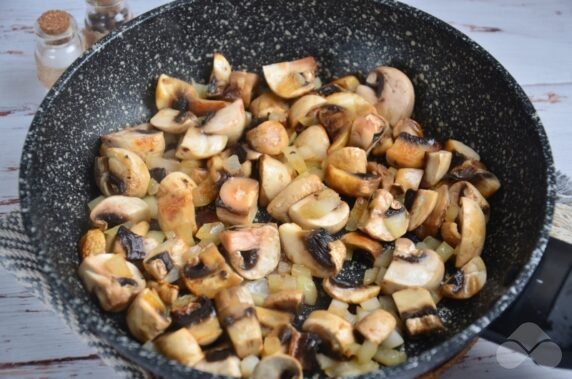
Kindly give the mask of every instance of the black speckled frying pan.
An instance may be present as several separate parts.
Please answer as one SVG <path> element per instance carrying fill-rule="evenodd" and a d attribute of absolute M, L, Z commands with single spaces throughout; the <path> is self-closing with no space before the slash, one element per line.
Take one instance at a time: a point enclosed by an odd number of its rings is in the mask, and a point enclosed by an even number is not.
<path fill-rule="evenodd" d="M 42 260 L 52 288 L 61 293 L 88 329 L 115 347 L 122 355 L 161 376 L 177 378 L 210 376 L 169 362 L 164 358 L 141 348 L 111 316 L 102 312 L 87 294 L 76 275 L 78 260 L 75 243 L 88 225 L 86 203 L 97 195 L 91 174 L 100 135 L 147 120 L 154 113 L 153 92 L 158 74 L 164 73 L 184 79 L 204 80 L 208 76 L 213 50 L 221 50 L 235 68 L 258 70 L 264 64 L 311 55 L 320 63 L 319 74 L 323 80 L 347 73 L 364 72 L 383 64 L 399 67 L 414 81 L 416 96 L 414 116 L 430 134 L 441 140 L 452 136 L 477 149 L 486 164 L 501 180 L 503 187 L 491 200 L 492 215 L 483 256 L 488 268 L 488 282 L 484 289 L 471 300 L 440 303 L 440 314 L 447 323 L 447 332 L 439 337 L 408 343 L 409 360 L 403 365 L 366 375 L 372 377 L 403 375 L 412 376 L 430 370 L 454 354 L 501 313 L 519 294 L 539 263 L 547 243 L 554 202 L 554 166 L 546 135 L 535 111 L 522 90 L 500 64 L 479 46 L 446 24 L 424 13 L 393 1 L 323 0 L 280 1 L 262 0 L 226 1 L 180 0 L 146 13 L 106 39 L 74 63 L 49 93 L 34 118 L 23 152 L 20 188 L 25 225 Z"/>

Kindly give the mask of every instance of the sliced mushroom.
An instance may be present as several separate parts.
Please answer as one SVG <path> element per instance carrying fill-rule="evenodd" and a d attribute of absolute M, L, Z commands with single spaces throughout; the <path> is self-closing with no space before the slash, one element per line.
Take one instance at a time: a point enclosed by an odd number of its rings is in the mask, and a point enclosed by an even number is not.
<path fill-rule="evenodd" d="M 444 178 L 448 171 L 451 164 L 452 158 L 452 153 L 444 150 L 439 151 L 426 153 L 426 162 L 425 171 L 423 177 L 423 185 L 428 187 L 432 187 L 436 185 L 440 180 Z"/>
<path fill-rule="evenodd" d="M 282 324 L 274 328 L 265 336 L 262 357 L 266 356 L 280 354 L 288 354 L 292 355 L 292 353 L 299 341 L 301 334 L 293 325 L 286 323 L 287 324 Z"/>
<path fill-rule="evenodd" d="M 346 75 L 339 78 L 333 80 L 331 83 L 336 85 L 346 91 L 355 92 L 360 83 L 359 79 L 354 75 Z"/>
<path fill-rule="evenodd" d="M 293 321 L 294 315 L 291 313 L 286 312 L 262 307 L 256 307 L 256 315 L 261 325 L 271 328 L 277 328 L 284 325 L 289 325 Z"/>
<path fill-rule="evenodd" d="M 308 57 L 298 60 L 286 62 L 282 62 L 263 66 L 263 71 L 267 84 L 274 93 L 283 98 L 289 99 L 301 96 L 315 89 L 315 83 L 317 64 L 313 57 Z"/>
<path fill-rule="evenodd" d="M 383 241 L 392 241 L 402 236 L 406 233 L 409 222 L 409 213 L 403 205 L 397 201 L 393 200 L 393 196 L 385 189 L 376 190 L 370 203 L 368 210 L 363 213 L 361 218 L 358 223 L 358 229 L 368 234 L 373 238 Z"/>
<path fill-rule="evenodd" d="M 340 241 L 335 241 L 331 235 L 322 229 L 307 231 L 302 230 L 297 224 L 291 223 L 285 223 L 279 226 L 279 232 L 283 251 L 290 260 L 294 263 L 303 265 L 307 267 L 312 271 L 312 275 L 321 278 L 335 275 L 341 270 L 346 254 L 346 249 L 344 244 Z"/>
<path fill-rule="evenodd" d="M 139 341 L 143 343 L 153 339 L 165 331 L 171 322 L 167 308 L 158 295 L 154 290 L 147 288 L 140 292 L 128 308 L 126 319 L 128 328 L 132 335 Z"/>
<path fill-rule="evenodd" d="M 207 90 L 207 95 L 210 97 L 216 97 L 221 95 L 229 83 L 230 79 L 231 71 L 231 66 L 227 59 L 220 52 L 215 52 L 213 56 L 213 64 L 212 71 L 210 76 L 209 83 Z"/>
<path fill-rule="evenodd" d="M 348 220 L 350 211 L 349 205 L 340 199 L 339 195 L 333 190 L 327 188 L 323 190 L 307 196 L 291 206 L 288 212 L 290 219 L 299 225 L 304 229 L 315 229 L 322 228 L 331 234 L 336 233 L 342 229 L 346 224 Z"/>
<path fill-rule="evenodd" d="M 453 247 L 455 247 L 460 243 L 461 239 L 461 235 L 459 231 L 459 227 L 457 223 L 453 222 L 443 222 L 440 228 L 441 235 L 443 238 L 443 240 Z"/>
<path fill-rule="evenodd" d="M 106 253 L 106 241 L 104 233 L 99 229 L 90 229 L 83 235 L 79 243 L 80 247 L 79 249 L 82 259 L 84 259 L 90 256 L 102 254 Z"/>
<path fill-rule="evenodd" d="M 107 148 L 122 148 L 130 151 L 138 155 L 143 159 L 152 155 L 160 155 L 164 153 L 165 149 L 165 140 L 163 132 L 154 128 L 149 124 L 142 124 L 137 126 L 123 129 L 113 133 L 102 136 L 101 141 L 100 154 L 105 157 Z"/>
<path fill-rule="evenodd" d="M 377 97 L 375 91 L 375 90 L 368 86 L 359 84 L 356 88 L 355 93 L 363 98 L 369 103 L 373 105 L 377 104 Z"/>
<path fill-rule="evenodd" d="M 104 156 L 96 158 L 95 171 L 96 182 L 98 187 L 105 196 L 117 195 L 121 195 L 137 197 L 142 197 L 146 195 L 150 179 L 149 171 L 143 160 L 136 154 L 126 149 L 120 148 L 106 148 Z"/>
<path fill-rule="evenodd" d="M 216 307 L 221 323 L 226 329 L 237 355 L 241 358 L 251 355 L 258 355 L 262 349 L 262 334 L 260 325 L 257 319 L 253 300 L 251 294 L 245 287 L 236 286 L 219 291 L 215 299 Z"/>
<path fill-rule="evenodd" d="M 165 108 L 160 110 L 151 118 L 150 123 L 156 128 L 168 133 L 179 134 L 184 133 L 190 127 L 198 127 L 199 123 L 198 118 L 192 113 L 188 111 L 181 111 L 169 108 Z"/>
<path fill-rule="evenodd" d="M 339 85 L 334 83 L 329 83 L 324 85 L 323 85 L 317 89 L 315 93 L 321 96 L 328 96 L 334 93 L 346 91 L 346 90 Z"/>
<path fill-rule="evenodd" d="M 235 273 L 227 263 L 214 244 L 210 243 L 198 255 L 191 258 L 184 264 L 181 270 L 181 275 L 183 282 L 189 291 L 198 296 L 206 296 L 213 299 L 217 293 L 223 289 L 232 287 L 242 282 L 242 277 Z"/>
<path fill-rule="evenodd" d="M 387 311 L 382 309 L 378 309 L 373 311 L 357 322 L 355 326 L 355 329 L 361 336 L 377 345 L 383 342 L 395 329 L 396 325 L 396 321 L 393 315 Z"/>
<path fill-rule="evenodd" d="M 344 110 L 345 114 L 349 123 L 348 128 L 357 117 L 372 113 L 377 113 L 374 106 L 373 106 L 361 97 L 351 92 L 338 92 L 340 93 L 335 93 L 326 97 L 326 104 L 323 106 L 335 106 Z"/>
<path fill-rule="evenodd" d="M 429 152 L 439 151 L 440 147 L 438 143 L 434 140 L 415 136 L 407 133 L 401 133 L 395 140 L 392 146 L 386 151 L 386 158 L 391 165 L 403 168 L 423 168 L 425 164 L 425 154 Z"/>
<path fill-rule="evenodd" d="M 216 201 L 216 212 L 217 216 L 222 222 L 233 225 L 242 224 L 251 224 L 258 210 L 257 204 L 259 189 L 259 185 L 257 181 L 253 179 L 237 177 L 231 177 L 223 183 L 220 189 L 218 197 Z"/>
<path fill-rule="evenodd" d="M 174 269 L 179 270 L 183 263 L 183 256 L 188 249 L 188 245 L 182 238 L 174 238 L 166 241 L 151 251 L 147 256 L 143 262 L 144 267 L 146 272 L 156 280 L 166 280 L 167 275 Z M 169 280 L 167 281 L 171 282 L 174 280 Z"/>
<path fill-rule="evenodd" d="M 159 351 L 168 358 L 175 360 L 184 365 L 189 366 L 193 366 L 203 358 L 203 353 L 200 347 L 189 330 L 185 328 L 181 328 L 174 332 L 162 335 L 155 340 L 154 344 Z"/>
<path fill-rule="evenodd" d="M 366 173 L 367 167 L 367 155 L 364 149 L 356 147 L 344 147 L 328 154 L 328 163 L 341 170 L 354 174 L 362 174 Z"/>
<path fill-rule="evenodd" d="M 245 127 L 245 113 L 243 99 L 237 99 L 232 103 L 216 112 L 212 117 L 207 120 L 201 128 L 201 131 L 209 135 L 216 135 L 228 137 L 228 143 L 231 144 L 236 143 L 241 137 Z"/>
<path fill-rule="evenodd" d="M 352 353 L 349 347 L 355 342 L 352 325 L 344 319 L 334 314 L 324 310 L 316 310 L 310 314 L 304 323 L 302 329 L 307 332 L 311 332 L 316 334 L 324 340 L 328 342 L 332 350 L 349 357 Z"/>
<path fill-rule="evenodd" d="M 380 291 L 380 287 L 375 285 L 371 286 L 356 285 L 335 277 L 324 278 L 322 283 L 322 287 L 327 294 L 333 298 L 350 304 L 359 304 L 378 295 Z"/>
<path fill-rule="evenodd" d="M 174 302 L 171 308 L 171 316 L 173 325 L 177 327 L 184 327 L 189 330 L 199 345 L 204 346 L 213 343 L 222 334 L 222 330 L 220 326 L 214 306 L 211 300 L 205 296 L 201 296 L 195 300 L 193 296 L 186 295 L 179 298 Z"/>
<path fill-rule="evenodd" d="M 165 282 L 157 282 L 152 280 L 147 282 L 148 288 L 152 289 L 157 292 L 162 301 L 168 306 L 172 306 L 175 302 L 179 295 L 179 286 L 177 285 Z"/>
<path fill-rule="evenodd" d="M 305 161 L 314 161 L 321 162 L 326 159 L 329 147 L 330 147 L 330 140 L 324 128 L 319 125 L 312 125 L 301 132 L 296 138 L 294 142 L 294 145 L 298 150 Z"/>
<path fill-rule="evenodd" d="M 160 110 L 166 108 L 175 109 L 179 111 L 189 111 L 198 116 L 203 116 L 211 112 L 215 112 L 227 105 L 227 102 L 216 100 L 206 100 L 200 98 L 195 88 L 190 83 L 162 74 L 158 80 L 155 95 L 156 107 Z"/>
<path fill-rule="evenodd" d="M 325 171 L 325 180 L 329 187 L 334 189 L 341 194 L 351 197 L 370 197 L 378 187 L 381 180 L 381 177 L 374 173 L 365 173 L 353 174 L 338 168 L 331 164 L 328 164 Z"/>
<path fill-rule="evenodd" d="M 281 222 L 289 222 L 290 220 L 288 213 L 289 208 L 294 204 L 305 197 L 322 189 L 323 188 L 323 184 L 321 180 L 317 175 L 311 174 L 305 174 L 297 177 L 291 182 L 271 200 L 267 207 L 267 210 L 270 215 Z"/>
<path fill-rule="evenodd" d="M 221 99 L 228 101 L 232 101 L 241 98 L 246 108 L 250 105 L 255 88 L 259 81 L 259 78 L 257 74 L 244 71 L 233 71 L 230 76 L 228 85 L 220 96 Z"/>
<path fill-rule="evenodd" d="M 280 310 L 293 313 L 297 313 L 302 305 L 303 299 L 303 292 L 300 290 L 283 290 L 278 292 L 272 293 L 267 296 L 264 301 L 263 306 L 267 308 Z"/>
<path fill-rule="evenodd" d="M 274 355 L 265 357 L 259 362 L 254 371 L 252 377 L 254 379 L 282 379 L 286 378 L 293 379 L 302 379 L 303 375 L 302 367 L 298 361 L 289 355 L 281 354 Z"/>
<path fill-rule="evenodd" d="M 368 114 L 355 118 L 352 124 L 351 130 L 348 142 L 348 146 L 354 146 L 359 147 L 367 151 L 369 151 L 378 143 L 386 129 L 390 126 L 384 118 L 374 113 L 368 113 Z"/>
<path fill-rule="evenodd" d="M 457 140 L 450 139 L 445 142 L 444 147 L 445 150 L 459 155 L 465 160 L 469 160 L 480 161 L 480 157 L 478 153 L 471 148 L 465 144 Z"/>
<path fill-rule="evenodd" d="M 467 197 L 461 198 L 461 210 L 459 215 L 459 219 L 461 230 L 461 239 L 455 250 L 456 257 L 455 265 L 458 269 L 463 266 L 474 257 L 479 256 L 483 250 L 486 234 L 486 221 L 482 210 L 477 202 Z"/>
<path fill-rule="evenodd" d="M 254 224 L 246 226 L 236 226 L 228 228 L 220 233 L 220 240 L 227 253 L 231 266 L 242 276 L 247 279 L 252 280 L 263 278 L 270 273 L 275 270 L 280 260 L 280 240 L 277 225 L 269 223 L 267 224 Z"/>
<path fill-rule="evenodd" d="M 240 359 L 233 352 L 232 347 L 225 345 L 219 347 L 215 347 L 206 351 L 205 350 L 204 359 L 195 364 L 194 369 L 224 376 L 235 377 L 241 377 Z"/>
<path fill-rule="evenodd" d="M 163 232 L 167 233 L 172 232 L 188 244 L 193 241 L 193 234 L 197 229 L 192 191 L 196 186 L 192 179 L 182 172 L 175 172 L 170 174 L 162 180 L 157 194 L 158 218 L 159 223 Z"/>
<path fill-rule="evenodd" d="M 139 261 L 146 257 L 146 252 L 144 246 L 144 238 L 130 230 L 126 227 L 120 224 L 113 245 L 113 253 L 123 255 L 127 260 L 134 261 Z"/>
<path fill-rule="evenodd" d="M 265 92 L 253 100 L 250 104 L 249 109 L 252 114 L 252 117 L 258 119 L 272 119 L 283 122 L 288 118 L 289 105 L 282 99 L 271 92 Z"/>
<path fill-rule="evenodd" d="M 397 122 L 397 124 L 393 126 L 392 133 L 392 137 L 396 138 L 402 133 L 406 133 L 415 136 L 420 137 L 424 137 L 424 133 L 422 128 L 420 124 L 414 120 L 410 118 L 403 118 Z"/>
<path fill-rule="evenodd" d="M 380 163 L 374 162 L 368 162 L 367 169 L 368 172 L 374 173 L 381 177 L 381 182 L 379 188 L 386 189 L 384 190 L 390 191 L 394 185 L 396 173 L 397 170 L 393 167 L 389 168 Z"/>
<path fill-rule="evenodd" d="M 326 103 L 326 99 L 322 96 L 310 94 L 302 97 L 295 101 L 290 108 L 288 116 L 288 124 L 289 128 L 297 130 L 317 123 L 317 112 L 322 105 Z"/>
<path fill-rule="evenodd" d="M 228 140 L 228 136 L 215 134 L 211 135 L 204 133 L 204 130 L 194 127 L 190 127 L 186 132 L 184 136 L 181 140 L 177 148 L 176 157 L 182 160 L 199 160 L 208 158 L 220 153 L 226 148 Z"/>
<path fill-rule="evenodd" d="M 292 180 L 289 170 L 282 162 L 268 155 L 262 155 L 259 160 L 260 195 L 259 197 L 260 205 L 265 206 L 277 196 L 285 187 L 289 185 Z"/>
<path fill-rule="evenodd" d="M 441 293 L 446 297 L 457 299 L 467 299 L 472 297 L 478 293 L 485 285 L 487 277 L 487 273 L 485 264 L 481 257 L 475 256 L 453 274 L 445 283 L 441 288 Z"/>
<path fill-rule="evenodd" d="M 435 191 L 431 190 L 427 190 L 420 189 L 416 193 L 410 213 L 410 219 L 408 229 L 408 231 L 411 231 L 422 225 L 425 220 L 430 216 L 434 209 L 437 204 L 438 199 L 440 195 Z"/>
<path fill-rule="evenodd" d="M 424 172 L 422 169 L 408 168 L 401 168 L 396 171 L 394 182 L 395 185 L 398 186 L 399 190 L 404 193 L 409 190 L 416 191 L 418 190 L 424 174 Z"/>
<path fill-rule="evenodd" d="M 366 79 L 366 84 L 375 89 L 377 99 L 376 108 L 379 113 L 393 126 L 397 124 L 399 120 L 410 117 L 413 110 L 415 99 L 414 87 L 409 78 L 401 71 L 395 68 L 386 66 L 381 66 L 369 73 Z"/>
<path fill-rule="evenodd" d="M 135 296 L 145 288 L 145 281 L 142 275 L 136 266 L 126 261 L 123 256 L 115 254 L 101 254 L 89 256 L 85 258 L 80 265 L 78 273 L 88 291 L 95 294 L 98 299 L 101 306 L 105 311 L 112 312 L 119 312 L 124 310 Z"/>
<path fill-rule="evenodd" d="M 472 160 L 465 160 L 462 164 L 455 167 L 449 172 L 448 178 L 454 181 L 467 181 L 474 185 L 485 198 L 488 198 L 498 191 L 500 187 L 500 181 L 492 172 L 488 171 L 482 163 Z"/>
<path fill-rule="evenodd" d="M 394 292 L 405 288 L 420 287 L 433 290 L 439 287 L 444 274 L 444 264 L 441 258 L 435 251 L 427 249 L 417 250 L 411 241 L 406 239 L 398 239 L 395 243 L 395 248 L 392 260 L 383 278 L 381 286 L 382 291 L 386 294 L 390 294 Z"/>
<path fill-rule="evenodd" d="M 429 291 L 424 288 L 409 288 L 395 292 L 392 295 L 401 318 L 405 323 L 406 329 L 411 336 L 416 336 L 433 332 L 443 330 L 444 326 L 440 318 L 437 313 L 437 309 L 434 301 Z"/>
<path fill-rule="evenodd" d="M 349 110 L 338 105 L 326 103 L 326 104 L 321 105 L 317 113 L 317 117 L 319 122 L 325 129 L 328 135 L 332 141 L 335 141 L 339 133 L 343 130 L 349 130 L 355 117 Z"/>
<path fill-rule="evenodd" d="M 449 187 L 449 201 L 450 199 L 448 213 L 452 220 L 459 214 L 460 204 L 460 200 L 462 197 L 466 197 L 470 198 L 476 202 L 484 213 L 486 222 L 488 222 L 490 211 L 490 206 L 487 200 L 483 196 L 478 189 L 469 182 L 465 181 L 461 181 L 453 184 Z"/>
<path fill-rule="evenodd" d="M 121 224 L 129 222 L 136 223 L 142 221 L 150 221 L 150 211 L 147 203 L 139 198 L 117 195 L 105 198 L 90 212 L 90 220 L 93 226 L 105 230 Z"/>
<path fill-rule="evenodd" d="M 433 210 L 430 214 L 421 225 L 416 230 L 416 234 L 421 238 L 425 238 L 429 236 L 435 236 L 439 231 L 444 220 L 447 209 L 449 205 L 449 187 L 445 184 L 439 186 L 436 190 L 438 197 L 437 202 Z"/>
<path fill-rule="evenodd" d="M 351 232 L 344 234 L 341 239 L 344 244 L 355 254 L 365 254 L 366 258 L 372 263 L 376 260 L 377 257 L 383 253 L 384 249 L 382 244 L 374 240 L 359 232 Z"/>
<path fill-rule="evenodd" d="M 277 121 L 270 120 L 263 123 L 250 130 L 246 133 L 246 139 L 253 149 L 261 153 L 271 155 L 277 155 L 281 153 L 284 148 L 288 146 L 289 139 L 286 130 L 282 124 Z"/>

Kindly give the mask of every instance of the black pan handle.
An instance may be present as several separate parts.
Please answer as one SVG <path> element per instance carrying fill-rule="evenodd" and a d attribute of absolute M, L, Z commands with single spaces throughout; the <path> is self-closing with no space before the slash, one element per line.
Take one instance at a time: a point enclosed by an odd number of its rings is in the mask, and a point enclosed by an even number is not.
<path fill-rule="evenodd" d="M 551 237 L 542 260 L 537 269 L 522 293 L 512 305 L 480 335 L 484 338 L 499 344 L 505 344 L 509 339 L 521 342 L 515 332 L 521 326 L 526 323 L 535 323 L 539 328 L 538 333 L 544 332 L 555 343 L 562 353 L 562 359 L 557 367 L 572 369 L 572 245 Z M 504 346 L 518 346 L 510 343 Z M 536 362 L 542 364 L 541 359 Z"/>

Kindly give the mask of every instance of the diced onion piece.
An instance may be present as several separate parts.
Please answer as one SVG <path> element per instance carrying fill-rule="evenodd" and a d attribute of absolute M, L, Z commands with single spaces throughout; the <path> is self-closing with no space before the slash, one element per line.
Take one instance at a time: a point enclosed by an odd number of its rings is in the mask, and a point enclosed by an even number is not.
<path fill-rule="evenodd" d="M 436 251 L 444 262 L 451 258 L 455 251 L 456 250 L 452 247 L 446 242 L 442 242 L 437 248 L 435 251 Z"/>
<path fill-rule="evenodd" d="M 269 289 L 269 284 L 266 278 L 256 280 L 248 281 L 243 282 L 243 286 L 250 292 L 256 305 L 261 306 L 266 298 L 269 294 L 270 290 Z"/>
<path fill-rule="evenodd" d="M 241 164 L 237 155 L 231 155 L 231 156 L 224 160 L 223 163 L 223 169 L 231 175 L 236 175 L 240 172 L 241 166 Z"/>
<path fill-rule="evenodd" d="M 389 336 L 380 344 L 380 348 L 383 349 L 393 349 L 404 344 L 404 342 L 403 338 L 399 333 L 397 330 L 393 330 Z"/>
<path fill-rule="evenodd" d="M 364 274 L 363 284 L 365 285 L 369 285 L 375 282 L 378 274 L 379 268 L 377 267 L 372 267 L 374 268 L 367 269 Z"/>
<path fill-rule="evenodd" d="M 365 363 L 371 360 L 376 354 L 378 350 L 378 345 L 373 342 L 369 340 L 365 340 L 356 354 L 357 360 L 361 363 Z"/>
<path fill-rule="evenodd" d="M 357 320 L 357 319 L 356 315 L 348 311 L 346 311 L 346 312 L 343 317 L 343 318 L 351 324 L 354 325 Z"/>
<path fill-rule="evenodd" d="M 346 230 L 353 231 L 357 230 L 358 223 L 367 207 L 368 207 L 368 203 L 367 199 L 363 198 L 357 198 L 353 206 L 349 216 L 348 221 L 346 225 Z"/>
<path fill-rule="evenodd" d="M 379 267 L 377 273 L 375 280 L 374 279 L 375 284 L 380 285 L 381 285 L 385 275 L 387 268 L 383 267 Z"/>
<path fill-rule="evenodd" d="M 165 238 L 166 238 L 164 233 L 161 231 L 152 230 L 147 233 L 146 238 L 149 238 L 154 240 L 158 243 L 156 244 L 159 245 L 164 242 Z"/>
<path fill-rule="evenodd" d="M 317 354 L 316 357 L 319 365 L 322 370 L 325 370 L 329 368 L 334 366 L 336 363 L 336 361 L 329 357 L 323 354 Z"/>
<path fill-rule="evenodd" d="M 423 242 L 428 248 L 432 250 L 436 250 L 439 246 L 441 243 L 441 241 L 431 236 L 427 236 L 423 241 Z"/>
<path fill-rule="evenodd" d="M 289 274 L 291 271 L 291 264 L 288 262 L 283 261 L 279 262 L 277 271 L 281 274 Z"/>
<path fill-rule="evenodd" d="M 287 165 L 295 170 L 300 175 L 307 171 L 307 167 L 303 158 L 295 146 L 288 146 L 282 151 L 287 161 Z"/>
<path fill-rule="evenodd" d="M 423 242 L 417 242 L 415 246 L 417 250 L 426 250 L 430 248 Z"/>
<path fill-rule="evenodd" d="M 373 311 L 381 308 L 381 305 L 377 297 L 373 297 L 360 304 L 361 308 L 366 311 Z"/>
<path fill-rule="evenodd" d="M 159 183 L 153 178 L 151 178 L 148 185 L 147 194 L 151 196 L 152 196 L 156 195 L 159 190 Z"/>
<path fill-rule="evenodd" d="M 251 377 L 254 370 L 258 364 L 260 360 L 257 356 L 253 355 L 250 355 L 242 359 L 240 366 L 241 372 L 244 378 L 248 378 Z"/>
<path fill-rule="evenodd" d="M 315 305 L 317 300 L 318 294 L 317 289 L 313 280 L 311 276 L 296 276 L 296 289 L 301 290 L 303 293 L 304 303 L 307 305 Z"/>
<path fill-rule="evenodd" d="M 361 345 L 355 342 L 352 342 L 347 348 L 348 353 L 352 355 L 356 355 L 357 354 L 361 347 Z"/>
<path fill-rule="evenodd" d="M 297 289 L 297 282 L 295 278 L 289 275 L 271 274 L 268 277 L 268 284 L 270 293 L 274 293 L 283 290 L 288 290 Z"/>
<path fill-rule="evenodd" d="M 157 201 L 155 196 L 147 196 L 142 199 L 147 203 L 147 204 L 149 208 L 151 218 L 155 219 L 157 218 L 158 210 Z"/>
<path fill-rule="evenodd" d="M 317 199 L 313 202 L 309 202 L 302 206 L 300 210 L 300 214 L 306 218 L 311 219 L 315 219 L 320 218 L 326 215 L 331 212 L 337 207 L 338 207 L 341 201 L 340 197 L 338 193 L 332 190 L 324 190 L 319 193 Z"/>
<path fill-rule="evenodd" d="M 402 363 L 406 361 L 407 357 L 406 353 L 404 352 L 392 349 L 388 349 L 380 348 L 374 356 L 374 360 L 386 366 L 394 366 Z"/>
<path fill-rule="evenodd" d="M 384 219 L 384 223 L 389 232 L 394 236 L 400 236 L 405 234 L 408 224 L 406 220 L 407 215 L 406 212 L 402 212 L 394 216 Z"/>
<path fill-rule="evenodd" d="M 355 321 L 360 321 L 372 311 L 367 310 L 360 306 L 358 306 L 356 310 L 356 314 L 357 320 Z"/>
<path fill-rule="evenodd" d="M 293 264 L 291 270 L 291 274 L 296 277 L 301 276 L 307 277 L 311 277 L 311 270 L 303 265 L 297 264 Z"/>
<path fill-rule="evenodd" d="M 117 234 L 118 230 L 121 225 L 118 225 L 114 227 L 109 229 L 108 229 L 104 232 L 106 243 L 106 251 L 111 251 L 113 243 Z M 124 224 L 125 227 L 128 224 Z"/>
<path fill-rule="evenodd" d="M 346 303 L 336 299 L 332 299 L 332 300 L 328 308 L 329 312 L 337 315 L 343 318 L 347 311 L 350 305 Z"/>
<path fill-rule="evenodd" d="M 263 346 L 263 350 L 262 354 L 263 356 L 267 356 L 275 354 L 280 352 L 281 350 L 281 344 L 279 338 L 276 336 L 267 336 L 264 340 Z"/>
<path fill-rule="evenodd" d="M 166 282 L 171 283 L 178 281 L 180 276 L 179 275 L 180 271 L 179 268 L 175 267 L 167 274 L 163 280 Z"/>
<path fill-rule="evenodd" d="M 379 296 L 378 300 L 380 304 L 380 308 L 387 311 L 391 313 L 397 313 L 397 309 L 393 299 L 391 296 Z"/>
<path fill-rule="evenodd" d="M 386 248 L 376 259 L 374 262 L 374 267 L 383 267 L 387 268 L 391 262 L 393 257 L 393 249 Z"/>
<path fill-rule="evenodd" d="M 207 223 L 202 225 L 199 229 L 196 234 L 196 238 L 197 238 L 203 242 L 212 242 L 218 245 L 219 241 L 219 234 L 226 228 L 222 222 L 214 222 L 212 223 Z"/>
<path fill-rule="evenodd" d="M 90 211 L 97 206 L 100 202 L 104 200 L 106 198 L 103 196 L 99 196 L 97 197 L 89 202 L 88 201 L 88 206 L 90 210 Z"/>

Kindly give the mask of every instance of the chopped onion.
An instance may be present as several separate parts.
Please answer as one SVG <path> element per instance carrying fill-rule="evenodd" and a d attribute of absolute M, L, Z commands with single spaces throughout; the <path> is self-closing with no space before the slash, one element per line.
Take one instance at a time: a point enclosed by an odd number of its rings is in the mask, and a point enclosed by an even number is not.
<path fill-rule="evenodd" d="M 329 312 L 337 315 L 343 318 L 345 315 L 350 305 L 346 303 L 336 299 L 332 299 L 332 300 L 328 308 Z"/>
<path fill-rule="evenodd" d="M 157 219 L 158 211 L 157 201 L 155 196 L 147 196 L 142 199 L 147 203 L 150 213 L 152 219 Z"/>
<path fill-rule="evenodd" d="M 427 236 L 423 241 L 423 242 L 429 249 L 434 250 L 435 250 L 440 246 L 441 242 L 441 241 L 431 236 Z"/>
<path fill-rule="evenodd" d="M 250 281 L 246 281 L 242 284 L 252 295 L 256 305 L 260 306 L 264 301 L 269 294 L 270 293 L 269 286 L 267 279 L 264 278 Z"/>
<path fill-rule="evenodd" d="M 147 233 L 146 238 L 149 238 L 154 240 L 159 244 L 163 243 L 165 239 L 166 238 L 164 233 L 160 231 L 158 231 L 152 230 Z"/>
<path fill-rule="evenodd" d="M 199 83 L 197 82 L 193 79 L 191 83 L 197 94 L 200 98 L 205 99 L 207 98 L 208 90 L 208 85 Z"/>
<path fill-rule="evenodd" d="M 376 310 L 381 308 L 381 305 L 377 297 L 373 297 L 360 304 L 361 308 L 366 311 L 371 311 Z"/>
<path fill-rule="evenodd" d="M 159 189 L 159 184 L 155 179 L 151 178 L 148 185 L 147 194 L 151 196 L 152 196 L 156 195 Z"/>
<path fill-rule="evenodd" d="M 451 258 L 452 255 L 454 255 L 455 249 L 452 247 L 446 242 L 442 242 L 436 250 L 435 250 L 439 255 L 444 262 Z"/>
<path fill-rule="evenodd" d="M 303 217 L 310 219 L 315 219 L 320 218 L 332 212 L 335 208 L 339 206 L 341 201 L 339 194 L 335 191 L 331 190 L 322 190 L 318 195 L 317 199 L 313 202 L 309 202 L 300 208 L 300 212 Z"/>
<path fill-rule="evenodd" d="M 376 354 L 378 350 L 378 345 L 369 340 L 365 340 L 356 354 L 357 360 L 361 363 L 365 363 L 371 360 Z"/>
<path fill-rule="evenodd" d="M 346 311 L 346 312 L 343 317 L 343 318 L 351 324 L 354 325 L 357 319 L 356 315 L 348 311 Z"/>
<path fill-rule="evenodd" d="M 311 270 L 305 266 L 300 264 L 292 264 L 291 270 L 291 274 L 296 277 L 301 276 L 308 277 L 312 278 Z"/>
<path fill-rule="evenodd" d="M 311 276 L 296 276 L 296 288 L 303 292 L 304 303 L 308 305 L 315 305 L 318 295 L 317 289 L 313 280 Z"/>
<path fill-rule="evenodd" d="M 402 363 L 406 361 L 407 357 L 406 353 L 404 352 L 392 349 L 382 349 L 384 348 L 378 350 L 374 357 L 376 361 L 386 366 L 394 366 Z"/>
<path fill-rule="evenodd" d="M 179 267 L 174 267 L 165 277 L 163 280 L 166 282 L 171 283 L 173 283 L 179 280 L 179 271 L 180 273 Z"/>
<path fill-rule="evenodd" d="M 237 155 L 231 155 L 231 156 L 224 160 L 223 162 L 223 166 L 224 170 L 228 172 L 231 175 L 236 175 L 240 172 L 241 166 L 239 159 Z"/>
<path fill-rule="evenodd" d="M 278 292 L 282 290 L 286 290 L 297 289 L 297 282 L 295 278 L 289 275 L 279 274 L 269 274 L 268 277 L 268 281 L 269 289 L 270 293 Z"/>
<path fill-rule="evenodd" d="M 211 242 L 215 244 L 219 244 L 219 234 L 226 228 L 222 222 L 214 222 L 212 223 L 206 223 L 202 225 L 199 229 L 196 234 L 196 238 L 197 238 L 203 242 L 207 243 Z"/>
<path fill-rule="evenodd" d="M 358 223 L 361 218 L 363 214 L 367 209 L 368 203 L 367 199 L 363 198 L 357 198 L 351 211 L 348 220 L 346 227 L 346 230 L 353 231 L 357 230 Z"/>
<path fill-rule="evenodd" d="M 307 171 L 307 167 L 303 158 L 295 146 L 288 146 L 282 151 L 287 161 L 287 165 L 295 170 L 298 174 L 302 174 Z"/>
<path fill-rule="evenodd" d="M 389 336 L 380 344 L 380 349 L 391 349 L 395 348 L 404 344 L 404 341 L 402 337 L 397 330 L 393 330 Z"/>
<path fill-rule="evenodd" d="M 388 311 L 391 313 L 396 313 L 397 309 L 393 299 L 391 296 L 380 296 L 378 299 L 381 309 Z"/>
<path fill-rule="evenodd" d="M 282 262 L 279 262 L 277 271 L 281 274 L 288 274 L 292 271 L 291 270 L 292 265 L 288 262 L 284 261 L 280 261 Z"/>
<path fill-rule="evenodd" d="M 393 249 L 388 247 L 386 247 L 382 253 L 378 256 L 374 262 L 374 267 L 383 267 L 387 268 L 391 262 L 393 257 Z"/>
<path fill-rule="evenodd" d="M 363 284 L 365 285 L 369 285 L 375 282 L 376 278 L 378 274 L 379 268 L 375 267 L 372 268 L 368 269 L 367 269 L 364 274 Z"/>
<path fill-rule="evenodd" d="M 385 267 L 379 267 L 374 281 L 377 285 L 381 285 L 384 278 L 385 274 L 387 270 Z"/>
<path fill-rule="evenodd" d="M 323 354 L 318 353 L 316 356 L 318 363 L 319 364 L 321 369 L 324 370 L 334 366 L 337 363 L 333 359 Z"/>
<path fill-rule="evenodd" d="M 260 360 L 257 356 L 253 355 L 250 355 L 242 359 L 240 366 L 241 372 L 243 376 L 243 377 L 247 378 L 251 377 L 254 371 Z"/>

